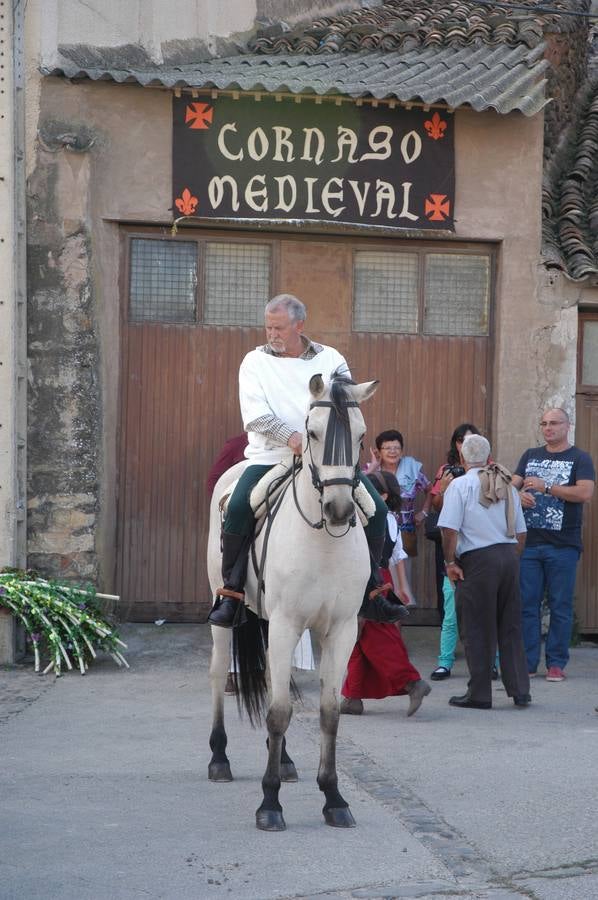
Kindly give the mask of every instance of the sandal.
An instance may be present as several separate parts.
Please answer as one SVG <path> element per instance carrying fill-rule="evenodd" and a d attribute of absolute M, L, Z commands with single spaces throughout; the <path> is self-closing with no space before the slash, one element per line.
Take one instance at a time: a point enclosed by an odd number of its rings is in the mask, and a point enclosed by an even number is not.
<path fill-rule="evenodd" d="M 431 674 L 431 679 L 436 681 L 441 680 L 445 680 L 451 676 L 451 670 L 443 666 L 438 666 Z"/>

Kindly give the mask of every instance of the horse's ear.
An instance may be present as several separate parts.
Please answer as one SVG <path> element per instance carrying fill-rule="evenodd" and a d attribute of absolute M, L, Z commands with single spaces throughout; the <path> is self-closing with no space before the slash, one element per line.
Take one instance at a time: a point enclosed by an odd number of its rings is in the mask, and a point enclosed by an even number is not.
<path fill-rule="evenodd" d="M 351 391 L 355 400 L 360 403 L 370 398 L 375 393 L 380 383 L 378 379 L 373 381 L 359 384 L 352 387 Z"/>
<path fill-rule="evenodd" d="M 325 389 L 325 385 L 321 374 L 316 374 L 311 377 L 309 384 L 309 389 L 311 394 L 316 400 L 320 398 L 323 394 Z"/>

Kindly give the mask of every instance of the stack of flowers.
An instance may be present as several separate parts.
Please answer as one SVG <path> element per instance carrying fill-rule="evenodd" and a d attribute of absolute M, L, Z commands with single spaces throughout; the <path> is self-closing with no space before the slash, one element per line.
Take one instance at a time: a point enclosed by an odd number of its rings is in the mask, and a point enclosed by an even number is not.
<path fill-rule="evenodd" d="M 4 607 L 23 623 L 32 646 L 35 659 L 35 671 L 44 674 L 54 671 L 57 676 L 61 675 L 63 664 L 69 671 L 77 666 L 83 676 L 91 660 L 96 658 L 98 650 L 107 652 L 119 666 L 129 667 L 119 648 L 126 648 L 115 630 L 105 619 L 98 601 L 103 595 L 98 595 L 93 588 L 76 588 L 69 584 L 43 579 L 33 572 L 6 568 L 0 571 L 0 606 Z M 50 660 L 42 671 L 42 664 L 46 662 L 46 654 Z"/>

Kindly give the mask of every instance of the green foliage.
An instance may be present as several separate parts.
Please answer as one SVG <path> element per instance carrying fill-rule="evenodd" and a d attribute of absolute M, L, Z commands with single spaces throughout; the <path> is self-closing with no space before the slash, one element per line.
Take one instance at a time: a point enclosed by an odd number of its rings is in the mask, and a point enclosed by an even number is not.
<path fill-rule="evenodd" d="M 82 675 L 99 650 L 109 653 L 119 666 L 129 666 L 118 648 L 126 646 L 119 638 L 115 629 L 105 620 L 94 589 L 90 586 L 80 587 L 54 580 L 45 580 L 32 571 L 6 568 L 0 571 L 0 603 L 23 623 L 35 657 L 35 671 L 40 672 L 43 661 L 49 660 L 43 670 L 43 674 L 52 670 L 59 676 L 64 664 L 69 671 L 77 665 Z"/>

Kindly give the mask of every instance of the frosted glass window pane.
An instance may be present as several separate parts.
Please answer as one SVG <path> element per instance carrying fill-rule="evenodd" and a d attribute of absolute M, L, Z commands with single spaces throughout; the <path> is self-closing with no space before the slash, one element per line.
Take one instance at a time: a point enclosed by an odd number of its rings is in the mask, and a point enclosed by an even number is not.
<path fill-rule="evenodd" d="M 424 303 L 424 334 L 463 336 L 484 336 L 489 334 L 490 259 L 486 256 L 458 254 L 431 253 L 426 255 L 425 268 Z"/>
<path fill-rule="evenodd" d="M 167 240 L 132 239 L 130 251 L 130 275 L 129 318 L 130 322 L 195 323 L 196 319 L 197 255 L 197 243 Z"/>
<path fill-rule="evenodd" d="M 203 324 L 217 325 L 262 326 L 264 318 L 264 308 L 270 297 L 271 246 L 252 243 L 245 244 L 233 242 L 209 242 L 206 246 L 206 256 L 205 295 Z"/>
<path fill-rule="evenodd" d="M 397 252 L 357 251 L 354 260 L 354 284 L 353 327 L 355 331 L 375 332 L 418 333 L 418 254 Z"/>

